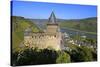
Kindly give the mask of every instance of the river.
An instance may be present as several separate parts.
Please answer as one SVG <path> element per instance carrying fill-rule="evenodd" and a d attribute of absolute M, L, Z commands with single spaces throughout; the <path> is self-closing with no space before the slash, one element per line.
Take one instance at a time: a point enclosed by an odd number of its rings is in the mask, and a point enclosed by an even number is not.
<path fill-rule="evenodd" d="M 85 37 L 90 38 L 97 39 L 97 35 L 95 34 L 88 33 L 84 31 L 75 30 L 68 28 L 63 28 L 59 29 L 62 30 L 60 31 L 64 33 L 65 31 L 68 35 L 69 33 L 69 36 L 73 36 L 77 35 L 82 36 L 87 36 Z"/>

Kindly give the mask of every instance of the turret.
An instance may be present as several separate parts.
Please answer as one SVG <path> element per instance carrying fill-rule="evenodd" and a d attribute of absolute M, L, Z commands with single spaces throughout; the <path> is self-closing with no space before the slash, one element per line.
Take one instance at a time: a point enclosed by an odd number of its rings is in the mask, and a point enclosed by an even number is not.
<path fill-rule="evenodd" d="M 56 17 L 54 13 L 55 12 L 52 12 L 49 18 L 48 23 L 49 24 L 56 24 Z"/>
<path fill-rule="evenodd" d="M 47 32 L 50 33 L 57 33 L 58 31 L 58 27 L 59 29 L 57 22 L 56 21 L 56 17 L 54 13 L 55 12 L 52 12 L 49 18 L 47 25 Z"/>

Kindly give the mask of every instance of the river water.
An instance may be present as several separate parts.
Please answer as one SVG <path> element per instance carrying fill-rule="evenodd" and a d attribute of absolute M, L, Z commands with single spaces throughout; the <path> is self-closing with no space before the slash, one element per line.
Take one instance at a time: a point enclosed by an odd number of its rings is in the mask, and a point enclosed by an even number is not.
<path fill-rule="evenodd" d="M 69 33 L 69 36 L 73 36 L 77 35 L 82 36 L 87 36 L 85 37 L 90 38 L 97 39 L 97 35 L 96 34 L 92 34 L 82 31 L 69 29 L 70 28 L 61 28 L 60 31 L 64 33 L 65 31 L 68 35 Z"/>

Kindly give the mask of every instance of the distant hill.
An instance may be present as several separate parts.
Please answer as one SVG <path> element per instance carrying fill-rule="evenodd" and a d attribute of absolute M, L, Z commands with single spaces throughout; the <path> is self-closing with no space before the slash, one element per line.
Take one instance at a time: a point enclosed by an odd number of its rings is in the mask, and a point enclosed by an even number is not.
<path fill-rule="evenodd" d="M 31 27 L 33 32 L 39 32 L 40 31 L 38 27 L 32 22 L 30 20 L 26 19 L 23 17 L 15 16 L 11 16 L 12 20 L 12 46 L 14 50 L 20 50 L 18 49 L 20 44 L 21 44 L 24 39 L 24 32 L 26 28 Z"/>
<path fill-rule="evenodd" d="M 30 21 L 31 21 L 38 25 L 39 28 L 44 29 L 46 28 L 46 24 L 48 23 L 48 19 L 30 19 Z M 65 19 L 58 19 L 57 17 L 57 23 L 59 23 L 65 21 Z"/>
<path fill-rule="evenodd" d="M 96 33 L 97 31 L 97 18 L 95 17 L 89 17 L 91 18 L 77 19 L 69 19 L 71 20 L 63 19 L 57 19 L 57 21 L 59 24 L 61 28 L 70 28 L 83 31 Z M 31 19 L 31 21 L 36 23 L 39 27 L 44 28 L 45 28 L 46 24 L 48 21 L 48 19 Z"/>
<path fill-rule="evenodd" d="M 93 18 L 88 18 L 75 20 L 67 20 L 60 23 L 61 28 L 70 28 L 79 30 L 88 32 L 92 32 L 96 33 L 97 31 L 97 18 L 95 17 L 91 17 Z"/>

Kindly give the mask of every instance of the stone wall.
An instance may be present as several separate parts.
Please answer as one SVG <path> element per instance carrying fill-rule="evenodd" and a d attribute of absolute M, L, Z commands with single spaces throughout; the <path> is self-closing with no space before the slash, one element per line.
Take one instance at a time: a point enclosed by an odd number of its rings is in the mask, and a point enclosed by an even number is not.
<path fill-rule="evenodd" d="M 50 34 L 48 33 L 31 33 L 33 34 L 29 36 L 25 36 L 24 39 L 25 43 L 23 43 L 27 46 L 32 47 L 37 47 L 41 49 L 47 48 L 51 48 L 56 50 L 60 50 L 61 34 L 61 33 Z"/>

